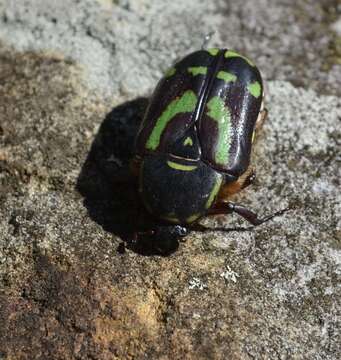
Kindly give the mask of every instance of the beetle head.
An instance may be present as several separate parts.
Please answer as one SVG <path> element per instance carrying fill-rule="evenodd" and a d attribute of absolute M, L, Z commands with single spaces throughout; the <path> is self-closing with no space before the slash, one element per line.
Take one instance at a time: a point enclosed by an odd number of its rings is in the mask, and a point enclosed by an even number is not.
<path fill-rule="evenodd" d="M 162 253 L 170 253 L 178 249 L 180 239 L 186 236 L 189 232 L 187 228 L 183 226 L 179 225 L 156 225 L 153 236 L 153 242 L 158 250 Z"/>
<path fill-rule="evenodd" d="M 134 250 L 145 255 L 161 255 L 166 256 L 174 252 L 178 249 L 180 239 L 186 236 L 190 232 L 186 227 L 179 225 L 155 224 L 154 229 L 142 232 L 137 232 L 135 235 L 135 239 L 132 245 Z"/>

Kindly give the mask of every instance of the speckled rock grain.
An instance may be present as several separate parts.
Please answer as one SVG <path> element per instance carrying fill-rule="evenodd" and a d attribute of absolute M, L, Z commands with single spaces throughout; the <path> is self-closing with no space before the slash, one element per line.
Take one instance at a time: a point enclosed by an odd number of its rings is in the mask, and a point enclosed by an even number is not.
<path fill-rule="evenodd" d="M 338 24 L 341 9 L 337 1 L 269 1 L 174 1 L 166 6 L 164 1 L 79 1 L 2 0 L 0 7 L 0 359 L 292 359 L 337 359 L 340 352 L 340 276 L 341 272 L 340 129 L 341 114 L 340 83 L 340 57 Z M 291 204 L 296 209 L 252 231 L 192 233 L 175 253 L 167 257 L 147 256 L 128 250 L 123 254 L 117 251 L 123 233 L 136 214 L 135 201 L 130 188 L 115 188 L 109 179 L 119 164 L 128 162 L 135 130 L 146 106 L 146 98 L 163 70 L 177 57 L 201 45 L 202 34 L 217 30 L 211 45 L 229 46 L 248 54 L 259 65 L 267 80 L 267 102 L 269 117 L 259 141 L 254 158 L 257 171 L 257 183 L 235 198 L 264 214 Z M 243 227 L 243 221 L 233 216 L 204 219 L 206 226 Z"/>

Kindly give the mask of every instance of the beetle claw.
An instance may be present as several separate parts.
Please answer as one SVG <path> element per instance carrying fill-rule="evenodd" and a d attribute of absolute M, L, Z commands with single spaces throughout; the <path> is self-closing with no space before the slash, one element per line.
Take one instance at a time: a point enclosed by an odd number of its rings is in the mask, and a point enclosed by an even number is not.
<path fill-rule="evenodd" d="M 206 49 L 208 44 L 215 33 L 215 31 L 212 31 L 210 32 L 204 36 L 204 40 L 202 44 L 201 49 L 204 50 Z"/>

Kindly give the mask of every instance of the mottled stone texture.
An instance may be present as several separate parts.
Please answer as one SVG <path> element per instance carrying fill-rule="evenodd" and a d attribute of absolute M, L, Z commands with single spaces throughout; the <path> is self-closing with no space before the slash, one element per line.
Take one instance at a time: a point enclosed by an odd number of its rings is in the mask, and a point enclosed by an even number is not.
<path fill-rule="evenodd" d="M 228 1 L 97 0 L 74 1 L 30 0 L 1 0 L 0 9 L 0 359 L 338 359 L 340 354 L 341 201 L 340 197 L 341 45 L 340 31 L 341 10 L 339 1 L 244 0 Z M 211 45 L 229 47 L 245 53 L 258 64 L 266 80 L 269 118 L 259 139 L 254 159 L 257 175 L 257 183 L 233 199 L 265 214 L 291 204 L 293 210 L 253 230 L 202 233 L 192 233 L 174 254 L 162 257 L 142 249 L 122 251 L 122 242 L 132 228 L 139 211 L 131 183 L 115 185 L 112 179 L 129 160 L 137 127 L 146 108 L 147 98 L 161 73 L 178 57 L 201 46 L 203 34 L 216 30 Z M 236 216 L 221 216 L 204 220 L 205 225 L 243 228 L 246 224 Z"/>

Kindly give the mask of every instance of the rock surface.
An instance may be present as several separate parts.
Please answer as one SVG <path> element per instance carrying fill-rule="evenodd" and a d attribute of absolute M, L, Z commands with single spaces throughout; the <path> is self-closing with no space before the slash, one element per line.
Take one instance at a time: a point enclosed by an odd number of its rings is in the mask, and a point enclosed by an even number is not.
<path fill-rule="evenodd" d="M 313 1 L 267 0 L 220 1 L 174 0 L 169 4 L 159 0 L 89 0 L 83 1 L 1 0 L 0 8 L 0 359 L 292 359 L 337 359 L 340 353 L 341 200 L 340 195 L 341 47 L 340 28 L 341 10 L 338 0 Z M 129 185 L 114 186 L 111 180 L 120 165 L 126 164 L 130 156 L 134 135 L 146 105 L 148 96 L 158 78 L 174 59 L 202 45 L 203 34 L 216 30 L 211 46 L 227 46 L 249 55 L 259 66 L 267 82 L 269 117 L 255 152 L 256 184 L 234 198 L 265 215 L 290 204 L 296 209 L 253 230 L 190 234 L 175 253 L 165 257 L 130 250 L 120 251 L 122 242 L 137 213 L 135 198 Z M 233 228 L 246 226 L 235 216 L 204 219 L 205 226 Z"/>

